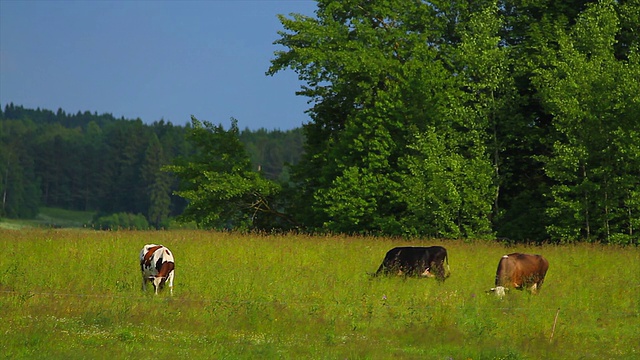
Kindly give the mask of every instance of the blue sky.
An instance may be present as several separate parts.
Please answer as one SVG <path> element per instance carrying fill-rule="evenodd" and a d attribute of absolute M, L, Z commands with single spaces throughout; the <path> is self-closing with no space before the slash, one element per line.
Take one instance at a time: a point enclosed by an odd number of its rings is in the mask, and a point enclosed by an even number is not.
<path fill-rule="evenodd" d="M 128 1 L 28 1 L 0 0 L 0 104 L 3 108 L 9 102 L 29 108 L 62 109 L 69 113 L 86 111 L 111 114 L 129 119 L 139 118 L 148 123 L 162 119 L 181 125 L 189 122 L 191 115 L 228 127 L 231 117 L 237 118 L 240 128 L 289 130 L 310 121 L 304 111 L 310 107 L 306 98 L 294 94 L 302 84 L 291 69 L 269 77 L 265 75 L 277 46 L 273 45 L 282 26 L 275 15 L 297 13 L 313 16 L 316 1 L 292 0 Z"/>

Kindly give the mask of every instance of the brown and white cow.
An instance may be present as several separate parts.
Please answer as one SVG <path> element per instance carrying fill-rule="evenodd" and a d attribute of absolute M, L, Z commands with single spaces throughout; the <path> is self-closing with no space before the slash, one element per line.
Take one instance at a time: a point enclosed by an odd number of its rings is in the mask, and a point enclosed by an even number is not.
<path fill-rule="evenodd" d="M 495 288 L 490 289 L 500 297 L 505 296 L 505 291 L 512 287 L 520 290 L 529 289 L 535 295 L 542 285 L 549 266 L 548 262 L 542 255 L 537 255 L 518 253 L 511 253 L 502 257 L 499 262 L 496 273 L 495 282 Z"/>
<path fill-rule="evenodd" d="M 388 251 L 385 256 L 382 263 L 376 272 L 375 277 L 381 273 L 385 275 L 393 274 L 409 276 L 434 277 L 443 282 L 449 275 L 448 258 L 446 248 L 439 246 L 432 246 L 430 247 L 396 247 Z"/>
<path fill-rule="evenodd" d="M 168 282 L 171 295 L 173 295 L 173 285 L 175 264 L 173 255 L 169 249 L 162 245 L 148 244 L 143 247 L 140 253 L 140 263 L 142 275 L 142 288 L 145 292 L 147 282 L 152 282 L 156 295 L 164 286 Z"/>

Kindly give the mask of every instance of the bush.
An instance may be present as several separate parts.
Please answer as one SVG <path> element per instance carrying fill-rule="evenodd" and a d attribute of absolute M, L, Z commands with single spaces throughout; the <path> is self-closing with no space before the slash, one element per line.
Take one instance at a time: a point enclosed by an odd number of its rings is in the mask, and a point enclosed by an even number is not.
<path fill-rule="evenodd" d="M 97 229 L 106 230 L 117 230 L 121 229 L 136 230 L 147 230 L 150 228 L 147 220 L 144 215 L 140 214 L 122 213 L 118 213 L 100 217 L 94 221 L 94 224 Z"/>

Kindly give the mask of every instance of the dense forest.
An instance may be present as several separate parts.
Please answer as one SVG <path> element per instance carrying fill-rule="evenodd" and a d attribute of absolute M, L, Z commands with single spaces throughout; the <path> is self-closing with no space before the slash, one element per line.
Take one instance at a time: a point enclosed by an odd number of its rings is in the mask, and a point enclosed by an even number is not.
<path fill-rule="evenodd" d="M 274 42 L 282 48 L 274 54 L 267 75 L 293 70 L 304 84 L 298 94 L 309 98 L 311 121 L 298 130 L 283 133 L 240 131 L 233 119 L 229 128 L 192 118 L 190 126 L 178 127 L 160 121 L 151 125 L 87 113 L 72 115 L 7 106 L 2 116 L 0 165 L 3 211 L 7 216 L 33 216 L 39 205 L 95 210 L 105 214 L 124 212 L 143 214 L 154 227 L 175 214 L 204 228 L 224 228 L 452 238 L 502 238 L 508 241 L 561 242 L 585 241 L 624 244 L 640 244 L 640 14 L 639 1 L 477 1 L 473 2 L 401 0 L 371 1 L 318 0 L 315 16 L 279 16 L 283 27 Z M 293 164 L 282 172 L 282 162 Z"/>
<path fill-rule="evenodd" d="M 270 74 L 292 68 L 307 85 L 300 92 L 312 100 L 311 121 L 305 128 L 306 152 L 291 176 L 301 184 L 296 213 L 303 214 L 305 224 L 340 232 L 362 231 L 445 237 L 503 237 L 541 241 L 597 241 L 638 244 L 640 237 L 640 83 L 640 3 L 636 1 L 506 1 L 349 1 L 319 0 L 315 17 L 296 15 L 280 18 L 284 28 L 276 42 L 285 48 L 273 58 Z"/>
<path fill-rule="evenodd" d="M 34 218 L 41 206 L 96 212 L 99 217 L 117 214 L 142 215 L 152 227 L 165 227 L 168 219 L 182 213 L 186 205 L 185 199 L 173 194 L 179 187 L 178 178 L 161 169 L 177 158 L 189 155 L 194 150 L 184 137 L 190 126 L 177 126 L 161 120 L 148 125 L 139 120 L 118 119 L 109 114 L 85 113 L 68 114 L 63 110 L 28 109 L 9 103 L 0 112 L 0 184 L 2 206 L 0 210 L 0 217 L 19 218 Z M 256 131 L 246 129 L 239 133 L 255 170 L 260 169 L 266 178 L 286 182 L 288 175 L 283 169 L 286 163 L 295 164 L 301 156 L 303 140 L 301 129 L 285 131 L 260 129 Z"/>
<path fill-rule="evenodd" d="M 279 17 L 284 29 L 275 43 L 284 48 L 275 53 L 268 75 L 293 69 L 304 84 L 298 94 L 309 98 L 311 122 L 304 126 L 305 151 L 301 161 L 290 170 L 294 191 L 269 183 L 248 171 L 246 159 L 239 168 L 217 163 L 213 172 L 205 166 L 213 157 L 200 157 L 172 168 L 175 174 L 192 185 L 179 192 L 189 200 L 185 215 L 203 226 L 263 228 L 269 226 L 302 228 L 307 231 L 449 238 L 504 238 L 511 241 L 560 242 L 586 241 L 637 245 L 640 237 L 640 53 L 639 49 L 640 7 L 639 1 L 477 1 L 473 2 L 400 0 L 364 1 L 318 0 L 315 16 L 294 15 Z M 195 121 L 191 141 L 201 152 L 237 159 L 232 132 Z M 205 134 L 231 145 L 227 150 L 212 147 Z"/>

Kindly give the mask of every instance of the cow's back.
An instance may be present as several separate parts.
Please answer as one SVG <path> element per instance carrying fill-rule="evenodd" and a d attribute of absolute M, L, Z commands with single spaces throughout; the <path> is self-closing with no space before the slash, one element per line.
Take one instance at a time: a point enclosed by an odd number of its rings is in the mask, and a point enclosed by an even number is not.
<path fill-rule="evenodd" d="M 517 257 L 517 263 L 519 272 L 522 274 L 522 282 L 526 285 L 541 282 L 544 278 L 548 270 L 549 264 L 547 260 L 543 256 L 539 255 L 533 255 L 521 256 L 527 254 L 518 254 L 521 255 Z"/>
<path fill-rule="evenodd" d="M 150 275 L 155 275 L 160 272 L 163 264 L 168 263 L 174 263 L 174 259 L 173 255 L 170 250 L 166 247 L 162 245 L 152 244 L 147 244 L 142 248 L 140 255 L 140 263 L 142 271 Z"/>
<path fill-rule="evenodd" d="M 155 255 L 156 251 L 164 247 L 161 245 L 152 244 L 148 244 L 143 247 L 143 248 L 140 253 L 140 262 L 141 266 L 144 266 L 149 267 Z"/>

